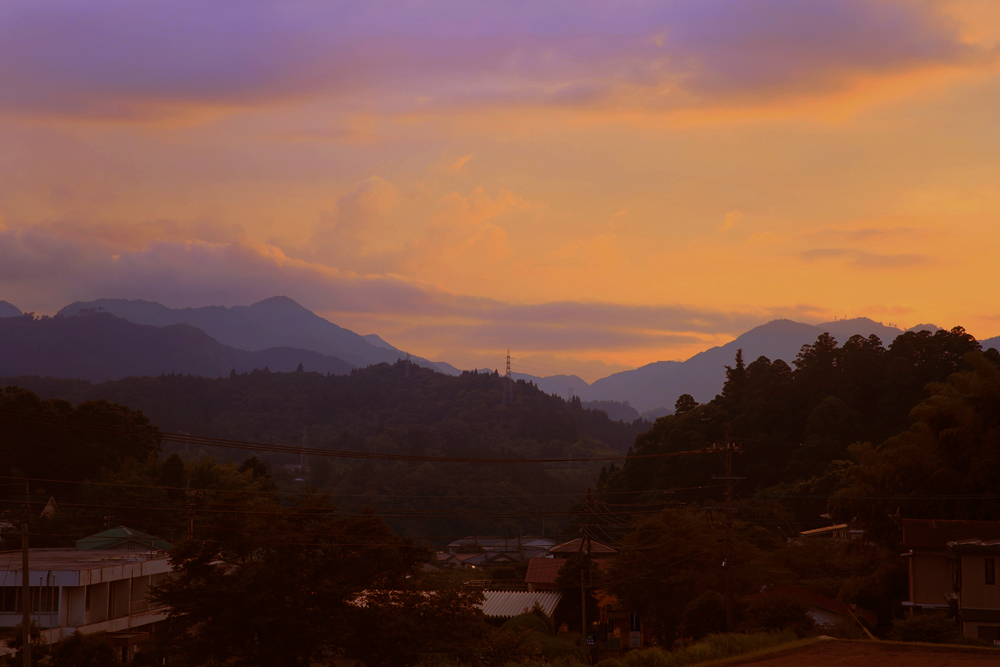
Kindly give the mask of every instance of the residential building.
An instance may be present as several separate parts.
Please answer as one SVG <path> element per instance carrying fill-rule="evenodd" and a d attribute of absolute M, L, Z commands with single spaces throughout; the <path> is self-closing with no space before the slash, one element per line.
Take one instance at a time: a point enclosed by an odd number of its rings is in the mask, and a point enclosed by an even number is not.
<path fill-rule="evenodd" d="M 997 565 L 1000 561 L 1000 539 L 986 541 L 975 539 L 949 543 L 949 547 L 958 560 L 957 576 L 958 602 L 958 610 L 964 636 L 992 641 L 995 645 L 1000 645 L 1000 586 L 997 579 Z"/>
<path fill-rule="evenodd" d="M 171 566 L 166 553 L 159 551 L 140 552 L 116 550 L 30 549 L 29 594 L 31 616 L 41 626 L 44 640 L 50 643 L 61 641 L 77 630 L 85 634 L 101 632 L 114 633 L 116 641 L 128 647 L 124 656 L 127 660 L 138 636 L 148 631 L 153 624 L 166 618 L 168 610 L 150 602 L 148 595 L 150 589 L 170 574 Z M 22 621 L 22 555 L 20 551 L 0 552 L 0 626 L 13 627 Z"/>
<path fill-rule="evenodd" d="M 949 543 L 971 540 L 1000 540 L 1000 522 L 984 521 L 904 519 L 900 523 L 902 554 L 908 561 L 909 597 L 903 604 L 917 612 L 925 610 L 941 610 L 957 612 L 959 581 L 959 562 L 955 554 L 949 547 Z"/>

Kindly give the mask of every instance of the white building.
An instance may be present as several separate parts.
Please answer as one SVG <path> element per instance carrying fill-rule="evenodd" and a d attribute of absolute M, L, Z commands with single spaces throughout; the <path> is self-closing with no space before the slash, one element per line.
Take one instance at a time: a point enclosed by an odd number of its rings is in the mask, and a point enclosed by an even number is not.
<path fill-rule="evenodd" d="M 33 620 L 43 628 L 43 636 L 48 643 L 59 642 L 78 630 L 85 634 L 101 632 L 124 633 L 148 631 L 152 624 L 167 617 L 168 609 L 150 604 L 148 590 L 167 577 L 171 569 L 167 554 L 161 551 L 125 552 L 117 550 L 31 549 L 29 555 L 30 614 Z M 0 552 L 0 627 L 12 627 L 22 622 L 22 555 L 20 551 Z"/>

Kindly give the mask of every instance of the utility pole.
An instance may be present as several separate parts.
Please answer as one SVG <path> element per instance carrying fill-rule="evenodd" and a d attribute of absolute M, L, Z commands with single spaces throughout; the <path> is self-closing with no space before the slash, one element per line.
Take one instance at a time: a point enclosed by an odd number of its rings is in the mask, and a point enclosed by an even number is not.
<path fill-rule="evenodd" d="M 26 498 L 22 528 L 22 610 L 23 644 L 22 650 L 23 662 L 23 667 L 31 667 L 31 645 L 30 641 L 31 629 L 30 606 L 30 572 L 28 542 L 28 525 L 30 517 L 30 489 L 26 482 Z"/>
<path fill-rule="evenodd" d="M 513 401 L 513 391 L 511 371 L 511 359 L 508 349 L 506 360 L 506 369 L 504 381 L 503 400 L 503 405 L 511 405 Z"/>
<path fill-rule="evenodd" d="M 726 620 L 727 632 L 733 632 L 734 621 L 733 604 L 734 593 L 733 588 L 733 513 L 735 509 L 732 503 L 734 495 L 734 481 L 745 478 L 732 476 L 732 453 L 737 452 L 742 452 L 742 446 L 732 442 L 727 438 L 725 444 L 721 450 L 725 466 L 725 476 L 713 478 L 725 480 L 725 503 L 724 508 L 726 532 L 726 553 L 723 566 L 725 592 Z"/>

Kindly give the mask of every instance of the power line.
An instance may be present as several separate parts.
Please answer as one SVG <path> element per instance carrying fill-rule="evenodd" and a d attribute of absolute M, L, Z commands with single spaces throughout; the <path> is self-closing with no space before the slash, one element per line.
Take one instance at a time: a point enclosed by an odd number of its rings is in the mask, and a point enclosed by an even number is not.
<path fill-rule="evenodd" d="M 586 458 L 512 458 L 425 456 L 337 450 L 272 444 L 159 431 L 152 427 L 143 428 L 102 425 L 91 422 L 75 421 L 71 423 L 53 419 L 30 418 L 18 413 L 0 411 L 0 414 L 24 421 L 72 429 L 76 428 L 117 435 L 141 435 L 157 437 L 161 440 L 178 444 L 191 444 L 251 451 L 262 451 L 295 455 L 305 454 L 311 456 L 368 460 L 443 463 L 480 463 L 484 464 L 509 463 L 568 463 L 609 462 L 625 460 L 669 458 L 687 455 L 711 453 L 713 448 L 660 453 L 623 455 Z"/>

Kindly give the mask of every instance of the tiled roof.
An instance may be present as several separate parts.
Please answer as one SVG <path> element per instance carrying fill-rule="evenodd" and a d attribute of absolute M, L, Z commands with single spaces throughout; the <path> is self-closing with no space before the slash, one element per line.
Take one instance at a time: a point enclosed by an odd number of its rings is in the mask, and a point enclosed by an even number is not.
<path fill-rule="evenodd" d="M 485 599 L 481 607 L 487 617 L 510 618 L 531 610 L 537 602 L 546 615 L 551 616 L 562 597 L 562 593 L 556 592 L 493 591 L 484 591 Z"/>
<path fill-rule="evenodd" d="M 530 584 L 555 584 L 559 572 L 567 559 L 543 558 L 533 558 L 528 561 L 528 566 L 524 581 Z"/>
<path fill-rule="evenodd" d="M 1000 539 L 1000 522 L 992 521 L 935 520 L 903 519 L 901 523 L 902 546 L 907 549 L 947 549 L 948 542 L 955 542 L 967 540 L 993 540 Z"/>

